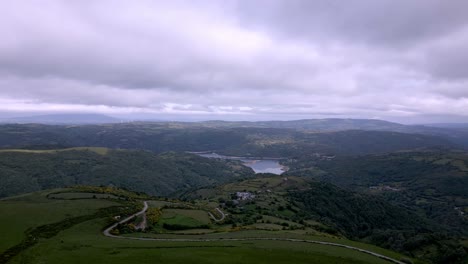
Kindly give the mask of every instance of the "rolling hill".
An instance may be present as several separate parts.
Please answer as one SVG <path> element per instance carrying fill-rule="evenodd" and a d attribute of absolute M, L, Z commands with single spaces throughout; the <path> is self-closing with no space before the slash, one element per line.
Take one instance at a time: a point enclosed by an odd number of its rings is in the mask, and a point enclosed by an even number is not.
<path fill-rule="evenodd" d="M 189 154 L 168 153 L 157 155 L 147 151 L 125 150 L 111 150 L 103 148 L 74 148 L 58 150 L 0 150 L 0 197 L 47 189 L 78 185 L 106 186 L 110 185 L 155 195 L 168 195 L 178 190 L 203 186 L 235 180 L 253 176 L 253 172 L 250 168 L 244 167 L 239 161 L 226 161 L 209 159 Z"/>
<path fill-rule="evenodd" d="M 453 143 L 447 138 L 436 136 L 385 131 L 352 130 L 329 132 L 313 132 L 282 128 L 259 128 L 251 127 L 229 128 L 191 126 L 187 127 L 178 124 L 166 123 L 127 123 L 121 124 L 66 126 L 53 126 L 33 124 L 25 125 L 12 124 L 0 126 L 0 148 L 18 148 L 35 149 L 91 146 L 113 148 L 149 150 L 158 153 L 169 151 L 212 151 L 227 155 L 276 157 L 293 158 L 314 153 L 323 153 L 337 155 L 358 155 L 380 153 L 418 148 L 438 147 L 455 148 L 460 146 Z"/>
<path fill-rule="evenodd" d="M 290 170 L 287 175 L 300 175 L 331 183 L 352 190 L 379 196 L 392 203 L 402 205 L 420 213 L 458 234 L 468 235 L 468 154 L 464 152 L 440 150 L 428 150 L 424 151 L 415 151 L 401 152 L 378 155 L 372 155 L 348 157 L 336 157 L 332 159 L 312 158 L 305 158 L 289 164 Z"/>
<path fill-rule="evenodd" d="M 449 232 L 446 226 L 430 219 L 425 215 L 401 205 L 390 202 L 379 196 L 355 192 L 339 188 L 328 183 L 320 182 L 301 177 L 287 176 L 277 176 L 273 177 L 267 175 L 258 178 L 222 185 L 215 188 L 203 188 L 196 191 L 187 193 L 183 197 L 190 199 L 217 201 L 229 214 L 228 222 L 242 228 L 249 228 L 266 224 L 267 228 L 274 228 L 274 224 L 290 229 L 302 229 L 308 227 L 335 235 L 339 235 L 395 250 L 418 259 L 424 259 L 433 263 L 462 263 L 467 256 L 464 248 L 460 241 L 461 237 Z M 248 199 L 239 199 L 239 193 L 249 193 Z"/>
<path fill-rule="evenodd" d="M 152 263 L 156 261 L 164 263 L 239 263 L 247 260 L 262 263 L 286 263 L 284 262 L 330 264 L 334 263 L 377 264 L 392 263 L 363 251 L 372 252 L 394 259 L 410 260 L 400 254 L 374 246 L 316 232 L 312 235 L 305 232 L 300 233 L 296 230 L 265 231 L 229 229 L 226 225 L 211 222 L 204 207 L 188 210 L 187 206 L 202 206 L 198 201 L 184 202 L 177 200 L 162 200 L 113 188 L 100 188 L 83 186 L 79 188 L 72 188 L 48 190 L 0 200 L 0 211 L 9 213 L 0 215 L 0 232 L 4 236 L 0 243 L 0 263 Z M 226 231 L 210 234 L 183 234 L 169 230 L 161 231 L 166 233 L 155 233 L 134 230 L 117 238 L 102 235 L 103 228 L 116 222 L 115 216 L 126 216 L 141 210 L 141 201 L 149 201 L 152 212 L 162 212 L 161 218 L 156 221 L 166 223 L 175 222 L 186 225 L 195 221 L 201 221 Z M 130 228 L 138 219 L 132 218 L 130 224 L 120 224 L 120 229 Z M 168 204 L 179 208 L 161 207 Z M 160 241 L 154 239 L 166 237 Z"/>

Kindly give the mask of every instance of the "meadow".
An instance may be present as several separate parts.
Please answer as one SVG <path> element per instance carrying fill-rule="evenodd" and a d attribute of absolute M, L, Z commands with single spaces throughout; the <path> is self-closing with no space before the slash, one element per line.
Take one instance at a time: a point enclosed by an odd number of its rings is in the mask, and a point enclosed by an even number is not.
<path fill-rule="evenodd" d="M 62 232 L 55 237 L 42 242 L 13 259 L 10 263 L 46 263 L 50 264 L 73 263 L 107 263 L 111 264 L 130 263 L 266 263 L 321 263 L 325 264 L 334 263 L 367 263 L 384 264 L 388 262 L 369 255 L 350 250 L 321 245 L 314 245 L 302 243 L 275 241 L 252 241 L 242 242 L 228 241 L 206 242 L 174 242 L 140 241 L 108 238 L 103 236 L 100 232 L 104 223 L 102 218 L 82 223 Z"/>
<path fill-rule="evenodd" d="M 38 242 L 22 250 L 14 257 L 0 263 L 110 263 L 114 264 L 125 263 L 294 263 L 390 263 L 386 261 L 364 253 L 349 249 L 325 245 L 286 241 L 251 240 L 247 241 L 227 241 L 222 239 L 237 238 L 265 238 L 269 237 L 310 239 L 338 243 L 355 246 L 398 259 L 403 256 L 396 253 L 373 246 L 338 238 L 308 234 L 302 230 L 282 231 L 241 230 L 236 232 L 221 232 L 220 230 L 231 230 L 228 226 L 219 225 L 217 230 L 210 230 L 214 233 L 199 234 L 196 229 L 186 230 L 185 234 L 194 233 L 190 235 L 183 235 L 178 231 L 170 231 L 165 234 L 155 234 L 138 232 L 124 235 L 134 237 L 155 237 L 214 239 L 215 241 L 182 242 L 178 241 L 143 241 L 131 239 L 105 237 L 102 233 L 103 228 L 109 224 L 109 217 L 103 217 L 96 213 L 104 208 L 113 208 L 122 201 L 103 198 L 90 200 L 88 192 L 79 193 L 74 189 L 62 189 L 58 190 L 46 191 L 0 200 L 0 210 L 7 213 L 0 215 L 0 229 L 2 236 L 0 252 L 21 242 L 26 232 L 37 229 L 41 225 L 57 223 L 58 227 L 64 226 L 49 236 L 38 237 Z M 164 208 L 161 223 L 166 222 L 184 225 L 191 225 L 195 228 L 202 224 L 212 224 L 206 210 Z M 177 202 L 151 201 L 152 206 L 177 205 Z M 82 219 L 76 216 L 92 216 L 68 225 L 62 225 L 69 219 Z M 59 194 L 63 199 L 51 199 L 46 196 L 51 193 Z M 180 206 L 187 205 L 180 202 Z"/>
<path fill-rule="evenodd" d="M 36 193 L 4 199 L 0 200 L 0 232 L 2 239 L 0 239 L 0 253 L 8 248 L 17 244 L 24 238 L 24 232 L 29 229 L 43 225 L 57 222 L 66 218 L 92 214 L 101 208 L 118 205 L 110 200 L 56 200 L 46 199 L 46 195 L 53 191 L 43 191 Z M 55 189 L 53 192 L 60 191 Z"/>

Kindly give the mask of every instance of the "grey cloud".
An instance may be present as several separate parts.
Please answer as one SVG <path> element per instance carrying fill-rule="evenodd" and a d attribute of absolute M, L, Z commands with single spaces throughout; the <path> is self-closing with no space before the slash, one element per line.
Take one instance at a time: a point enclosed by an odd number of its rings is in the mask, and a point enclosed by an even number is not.
<path fill-rule="evenodd" d="M 448 80 L 468 80 L 468 53 L 466 52 L 466 48 L 468 44 L 468 37 L 467 40 L 462 43 L 457 43 L 449 47 L 435 49 L 428 53 L 428 58 L 426 62 L 426 67 L 428 68 L 428 72 L 432 74 L 436 78 Z"/>
<path fill-rule="evenodd" d="M 333 1 L 284 0 L 234 1 L 109 1 L 61 1 L 47 0 L 40 3 L 18 1 L 0 4 L 0 100 L 4 102 L 0 111 L 38 110 L 96 111 L 125 114 L 133 112 L 195 115 L 230 114 L 251 118 L 308 116 L 399 117 L 438 115 L 443 116 L 468 111 L 466 96 L 468 31 L 467 2 L 459 0 L 444 2 L 434 0 L 396 1 L 387 0 Z"/>
<path fill-rule="evenodd" d="M 397 47 L 447 34 L 454 31 L 468 23 L 468 18 L 465 12 L 468 8 L 468 2 L 461 0 L 448 1 L 430 0 L 415 0 L 411 1 L 399 0 L 387 0 L 375 1 L 371 0 L 351 1 L 341 1 L 335 0 L 321 1 L 293 0 L 289 1 L 275 0 L 262 0 L 258 1 L 238 1 L 238 7 L 241 12 L 246 14 L 245 18 L 260 23 L 262 28 L 274 31 L 281 30 L 282 34 L 289 36 L 294 35 L 300 38 L 307 38 L 312 41 L 320 41 L 332 42 L 342 39 L 350 41 Z M 323 38 L 324 34 L 332 37 L 328 39 Z"/>
<path fill-rule="evenodd" d="M 391 0 L 375 1 L 371 0 L 353 1 L 315 1 L 293 0 L 289 1 L 273 0 L 274 1 L 239 1 L 238 7 L 246 21 L 246 26 L 266 31 L 286 39 L 298 39 L 327 46 L 347 46 L 346 50 L 352 50 L 353 46 L 361 46 L 360 55 L 362 59 L 373 61 L 377 58 L 380 65 L 384 63 L 397 63 L 401 67 L 419 67 L 415 70 L 424 71 L 439 78 L 467 78 L 465 49 L 468 44 L 468 38 L 460 39 L 460 35 L 465 34 L 468 28 L 468 17 L 465 12 L 468 8 L 468 2 L 461 0 L 450 1 L 426 0 L 405 1 L 401 0 Z M 435 47 L 431 44 L 439 42 L 444 37 L 448 41 L 441 47 Z"/>

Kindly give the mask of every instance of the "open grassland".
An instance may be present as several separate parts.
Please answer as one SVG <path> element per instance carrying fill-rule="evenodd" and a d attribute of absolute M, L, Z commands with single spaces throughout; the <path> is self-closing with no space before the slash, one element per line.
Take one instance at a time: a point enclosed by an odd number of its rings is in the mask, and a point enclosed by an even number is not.
<path fill-rule="evenodd" d="M 127 237 L 163 238 L 172 239 L 182 239 L 186 238 L 191 239 L 218 239 L 221 241 L 225 239 L 266 238 L 295 239 L 300 239 L 336 243 L 359 248 L 367 250 L 387 256 L 396 259 L 404 258 L 404 255 L 388 250 L 372 245 L 354 241 L 343 238 L 328 235 L 328 236 L 321 233 L 313 232 L 309 232 L 301 230 L 284 231 L 284 230 L 273 231 L 257 230 L 240 230 L 238 231 L 231 231 L 207 233 L 203 234 L 180 235 L 176 233 L 166 234 L 137 233 L 124 235 Z M 282 242 L 290 245 L 290 247 L 294 247 L 297 244 L 294 242 Z M 329 247 L 329 251 L 334 251 L 336 247 Z M 256 241 L 260 243 L 267 241 Z M 310 244 L 311 247 L 316 245 Z M 188 234 L 185 231 L 184 234 Z"/>
<path fill-rule="evenodd" d="M 201 210 L 196 210 L 174 209 L 164 209 L 162 216 L 157 226 L 170 230 L 181 230 L 203 228 L 207 228 L 211 222 L 206 212 Z"/>
<path fill-rule="evenodd" d="M 149 207 L 158 208 L 162 208 L 164 206 L 168 206 L 168 207 L 172 206 L 176 206 L 180 204 L 179 203 L 167 201 L 157 200 L 152 200 L 147 202 Z"/>
<path fill-rule="evenodd" d="M 67 200 L 80 199 L 118 199 L 120 198 L 116 196 L 111 194 L 89 193 L 73 192 L 72 192 L 67 192 L 63 193 L 50 194 L 47 198 L 54 199 L 63 199 Z"/>
<path fill-rule="evenodd" d="M 82 223 L 60 233 L 55 237 L 42 242 L 13 259 L 11 263 L 104 263 L 118 264 L 123 263 L 270 263 L 321 263 L 325 264 L 332 263 L 380 263 L 384 264 L 388 262 L 369 255 L 346 249 L 326 246 L 292 242 L 272 241 L 247 241 L 243 242 L 237 241 L 199 242 L 173 242 L 139 241 L 108 238 L 100 234 L 104 222 L 102 218 Z"/>
<path fill-rule="evenodd" d="M 17 244 L 24 238 L 24 232 L 28 229 L 47 224 L 57 222 L 66 218 L 73 217 L 95 213 L 98 209 L 111 206 L 116 205 L 114 202 L 107 200 L 55 200 L 47 199 L 46 196 L 49 192 L 40 192 L 36 193 L 0 200 L 0 232 L 1 236 L 0 243 L 0 253 L 8 248 Z"/>
<path fill-rule="evenodd" d="M 207 224 L 211 223 L 211 221 L 209 217 L 207 212 L 202 210 L 198 210 L 172 209 L 167 209 L 163 210 L 164 214 L 163 213 L 163 218 L 167 217 L 171 217 L 179 215 L 185 217 L 194 219 L 199 222 L 203 224 Z"/>
<path fill-rule="evenodd" d="M 0 231 L 7 238 L 1 240 L 3 250 L 21 242 L 25 230 L 46 224 L 58 223 L 57 232 L 50 236 L 38 236 L 37 243 L 23 249 L 2 263 L 110 263 L 114 264 L 125 263 L 271 263 L 385 263 L 389 262 L 367 254 L 353 250 L 334 246 L 291 241 L 274 241 L 265 239 L 295 239 L 320 241 L 337 243 L 365 249 L 397 259 L 401 259 L 402 255 L 376 247 L 308 230 L 285 230 L 271 231 L 234 229 L 230 226 L 221 224 L 214 228 L 206 210 L 164 208 L 158 225 L 161 229 L 165 225 L 173 229 L 161 234 L 137 232 L 123 235 L 134 239 L 113 238 L 104 236 L 101 231 L 109 222 L 110 216 L 126 214 L 112 212 L 103 219 L 103 214 L 95 214 L 99 209 L 111 207 L 120 204 L 114 199 L 89 199 L 90 192 L 79 193 L 76 189 L 63 189 L 20 196 L 0 201 L 0 210 L 7 212 L 15 212 L 8 215 L 2 215 Z M 198 239 L 201 241 L 148 241 L 134 240 L 139 237 Z M 59 222 L 81 215 L 94 217 L 63 225 Z M 51 199 L 46 198 L 49 193 L 59 194 L 71 200 Z M 151 201 L 153 207 L 169 205 L 165 202 Z M 184 207 L 185 203 L 173 202 L 172 206 Z M 246 241 L 229 241 L 229 239 L 242 239 Z M 136 212 L 137 208 L 125 207 Z M 202 241 L 207 239 L 212 241 Z"/>

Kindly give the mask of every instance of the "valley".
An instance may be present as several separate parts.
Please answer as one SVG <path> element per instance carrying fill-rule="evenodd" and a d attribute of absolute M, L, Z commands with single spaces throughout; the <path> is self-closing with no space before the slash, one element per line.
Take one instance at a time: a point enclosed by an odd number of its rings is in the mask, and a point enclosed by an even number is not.
<path fill-rule="evenodd" d="M 408 134 L 399 126 L 394 127 L 397 131 L 386 131 L 388 124 L 369 121 L 373 130 L 339 130 L 340 126 L 364 126 L 364 121 L 335 125 L 327 121 L 317 131 L 308 128 L 274 127 L 276 123 L 249 124 L 223 123 L 139 123 L 95 125 L 55 126 L 25 124 L 0 126 L 0 193 L 1 225 L 7 238 L 0 245 L 1 263 L 75 263 L 74 256 L 86 256 L 88 262 L 123 263 L 131 259 L 147 264 L 155 259 L 173 263 L 191 260 L 196 263 L 238 263 L 246 260 L 259 262 L 280 263 L 292 258 L 298 263 L 418 263 L 424 264 L 463 263 L 467 257 L 466 241 L 468 234 L 467 204 L 468 198 L 468 155 L 463 146 L 440 134 Z"/>
<path fill-rule="evenodd" d="M 30 1 L 0 1 L 0 264 L 408 264 L 468 264 L 468 14 L 468 1 L 382 0 L 327 1 L 323 0 L 214 0 L 72 1 L 60 0 Z"/>

